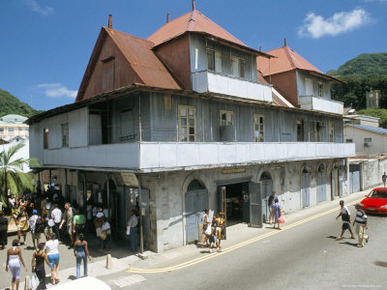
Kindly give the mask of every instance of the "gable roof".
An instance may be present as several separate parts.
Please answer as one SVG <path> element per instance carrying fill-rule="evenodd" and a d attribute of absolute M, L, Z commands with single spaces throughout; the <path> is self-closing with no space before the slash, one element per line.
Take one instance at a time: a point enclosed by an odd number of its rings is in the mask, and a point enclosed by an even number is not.
<path fill-rule="evenodd" d="M 354 124 L 344 124 L 344 127 L 350 127 L 363 130 L 374 133 L 383 135 L 387 135 L 387 129 L 379 127 L 371 126 L 362 125 Z"/>
<path fill-rule="evenodd" d="M 266 52 L 266 53 L 275 57 L 270 59 L 264 57 L 258 56 L 257 63 L 262 73 L 265 77 L 271 75 L 282 73 L 294 70 L 303 70 L 308 72 L 319 77 L 335 82 L 344 83 L 344 82 L 338 79 L 331 76 L 325 74 L 317 68 L 310 63 L 304 58 L 299 54 L 288 46 L 285 41 L 284 46 Z"/>
<path fill-rule="evenodd" d="M 128 62 L 128 65 L 134 72 L 143 85 L 168 89 L 181 89 L 167 69 L 157 57 L 152 49 L 154 45 L 150 41 L 133 36 L 110 28 L 102 27 L 101 31 L 91 57 L 79 89 L 76 101 L 82 100 L 92 75 L 92 73 L 98 62 L 100 53 L 107 37 L 110 37 L 113 42 Z M 128 83 L 127 86 L 133 85 Z"/>
<path fill-rule="evenodd" d="M 187 32 L 195 32 L 209 34 L 221 39 L 243 46 L 247 47 L 244 43 L 232 35 L 207 17 L 197 10 L 193 8 L 193 10 L 167 23 L 146 39 L 153 42 L 157 46 L 163 43 L 176 38 L 182 35 Z"/>

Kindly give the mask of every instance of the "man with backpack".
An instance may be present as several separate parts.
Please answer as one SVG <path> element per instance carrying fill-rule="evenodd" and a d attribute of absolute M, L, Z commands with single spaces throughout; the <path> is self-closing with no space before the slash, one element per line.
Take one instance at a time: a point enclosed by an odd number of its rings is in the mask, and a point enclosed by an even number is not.
<path fill-rule="evenodd" d="M 38 211 L 35 209 L 34 208 L 32 216 L 30 217 L 28 222 L 30 227 L 33 244 L 34 249 L 36 249 L 36 246 L 39 245 L 39 242 L 41 234 L 44 230 L 44 220 L 39 214 L 38 216 Z M 35 242 L 36 239 L 36 244 Z"/>
<path fill-rule="evenodd" d="M 335 240 L 342 240 L 343 235 L 345 231 L 346 230 L 348 229 L 351 234 L 351 239 L 355 239 L 354 235 L 351 229 L 350 220 L 350 212 L 348 208 L 344 204 L 344 200 L 340 200 L 340 202 L 339 203 L 341 208 L 339 214 L 336 218 L 336 221 L 341 215 L 342 219 L 342 229 L 341 233 L 337 239 Z"/>

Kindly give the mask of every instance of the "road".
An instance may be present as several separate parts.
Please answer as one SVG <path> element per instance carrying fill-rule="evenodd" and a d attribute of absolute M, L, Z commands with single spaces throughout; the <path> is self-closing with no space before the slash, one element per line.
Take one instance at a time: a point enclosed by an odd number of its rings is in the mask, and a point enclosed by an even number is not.
<path fill-rule="evenodd" d="M 235 247 L 220 253 L 202 253 L 207 259 L 200 259 L 188 267 L 182 266 L 157 270 L 158 273 L 147 273 L 147 270 L 135 272 L 126 271 L 100 277 L 115 289 L 133 289 L 141 287 L 141 289 L 311 289 L 368 289 L 372 288 L 387 289 L 386 269 L 387 265 L 387 236 L 385 232 L 387 221 L 387 217 L 373 216 L 369 217 L 369 228 L 370 242 L 363 248 L 357 248 L 357 240 L 349 240 L 349 232 L 344 235 L 345 239 L 341 241 L 334 240 L 341 228 L 341 221 L 334 220 L 340 207 L 336 211 L 297 226 L 291 225 L 285 226 L 281 231 L 268 229 L 268 234 L 261 238 L 249 241 L 239 247 Z M 355 210 L 351 205 L 352 218 Z"/>

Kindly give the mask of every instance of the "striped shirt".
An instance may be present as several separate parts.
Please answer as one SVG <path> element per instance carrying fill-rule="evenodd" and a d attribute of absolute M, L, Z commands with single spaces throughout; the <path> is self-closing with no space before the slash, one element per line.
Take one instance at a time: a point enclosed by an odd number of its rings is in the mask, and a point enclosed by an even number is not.
<path fill-rule="evenodd" d="M 365 225 L 365 224 L 367 220 L 367 215 L 363 212 L 365 211 L 359 210 L 356 212 L 356 216 L 355 221 L 356 223 L 361 225 Z"/>

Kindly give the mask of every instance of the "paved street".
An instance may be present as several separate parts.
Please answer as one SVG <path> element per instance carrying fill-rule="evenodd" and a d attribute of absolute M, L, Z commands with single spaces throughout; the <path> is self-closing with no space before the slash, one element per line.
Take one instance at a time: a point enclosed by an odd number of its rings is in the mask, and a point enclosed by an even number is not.
<path fill-rule="evenodd" d="M 210 254 L 205 250 L 192 245 L 158 254 L 149 252 L 145 261 L 133 256 L 127 256 L 124 248 L 115 248 L 112 252 L 112 270 L 105 269 L 106 253 L 92 252 L 93 261 L 90 265 L 90 276 L 96 276 L 105 281 L 114 289 L 133 289 L 139 287 L 146 289 L 273 289 L 344 289 L 348 288 L 365 289 L 374 288 L 387 289 L 387 282 L 385 278 L 387 260 L 385 246 L 387 239 L 384 231 L 387 220 L 383 217 L 373 216 L 369 219 L 370 231 L 370 242 L 362 250 L 356 247 L 357 241 L 348 238 L 341 241 L 334 240 L 341 227 L 341 221 L 335 220 L 339 208 L 338 200 L 324 203 L 314 208 L 309 208 L 286 216 L 286 223 L 281 231 L 274 230 L 265 224 L 263 229 L 255 229 L 240 225 L 228 229 L 229 238 L 224 243 L 223 252 Z M 75 278 L 75 260 L 71 251 L 62 245 L 61 252 L 61 282 Z M 345 198 L 347 203 L 354 203 L 363 197 L 365 193 L 361 192 Z M 10 275 L 8 272 L 0 282 L 1 290 L 10 285 Z M 5 251 L 0 252 L 4 267 L 5 259 Z M 32 251 L 25 250 L 25 256 L 31 255 Z M 30 258 L 26 258 L 28 262 L 28 267 L 30 271 Z M 350 209 L 354 215 L 354 208 L 351 204 Z"/>

